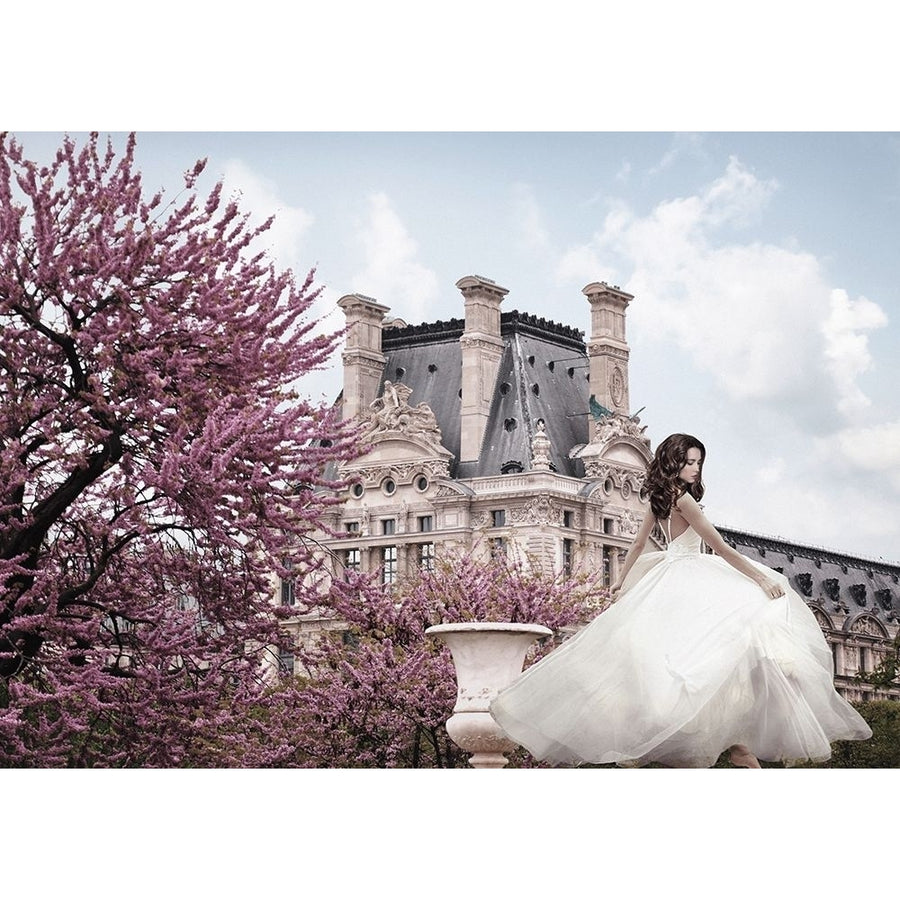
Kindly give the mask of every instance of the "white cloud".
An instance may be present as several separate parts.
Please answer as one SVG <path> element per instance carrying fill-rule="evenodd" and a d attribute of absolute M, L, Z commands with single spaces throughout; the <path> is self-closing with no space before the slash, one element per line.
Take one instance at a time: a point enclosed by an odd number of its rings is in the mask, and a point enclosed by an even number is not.
<path fill-rule="evenodd" d="M 882 308 L 864 297 L 852 302 L 844 290 L 834 290 L 831 294 L 830 313 L 821 327 L 825 340 L 825 357 L 838 394 L 838 408 L 842 413 L 851 414 L 859 409 L 870 405 L 870 401 L 862 392 L 855 382 L 858 377 L 872 367 L 872 359 L 868 347 L 868 338 L 863 332 L 887 325 L 887 318 Z"/>
<path fill-rule="evenodd" d="M 757 218 L 767 204 L 771 196 L 777 189 L 777 182 L 773 180 L 760 181 L 733 156 L 729 160 L 725 174 L 710 185 L 702 197 L 702 209 L 707 225 L 714 226 L 730 223 L 740 225 L 748 224 Z"/>
<path fill-rule="evenodd" d="M 759 483 L 769 486 L 777 484 L 782 481 L 784 475 L 787 467 L 783 458 L 777 457 L 766 465 L 758 469 L 756 473 L 756 477 Z"/>
<path fill-rule="evenodd" d="M 649 176 L 655 176 L 669 169 L 684 155 L 700 158 L 705 157 L 704 136 L 698 133 L 678 133 L 673 136 L 670 148 L 666 152 L 657 164 L 648 171 Z"/>
<path fill-rule="evenodd" d="M 418 245 L 410 234 L 385 193 L 377 192 L 369 196 L 367 217 L 358 234 L 364 250 L 365 263 L 363 270 L 352 278 L 353 289 L 370 296 L 391 307 L 392 313 L 412 322 L 419 321 L 428 316 L 428 309 L 438 296 L 438 280 L 434 271 L 417 261 Z"/>
<path fill-rule="evenodd" d="M 302 242 L 314 221 L 313 215 L 301 207 L 290 206 L 279 197 L 275 182 L 256 172 L 239 159 L 230 159 L 225 163 L 223 181 L 225 197 L 239 192 L 241 209 L 251 213 L 251 221 L 258 226 L 274 213 L 275 221 L 261 239 L 266 249 L 273 255 L 279 267 L 295 269 L 300 277 L 305 275 L 308 267 L 298 266 L 299 254 Z"/>
<path fill-rule="evenodd" d="M 648 215 L 640 217 L 622 203 L 613 206 L 590 242 L 567 249 L 556 268 L 560 279 L 571 280 L 596 277 L 591 274 L 603 270 L 637 296 L 628 317 L 644 334 L 662 343 L 674 343 L 734 401 L 777 405 L 780 410 L 824 422 L 851 397 L 859 399 L 855 379 L 869 366 L 862 331 L 884 323 L 880 307 L 864 299 L 838 308 L 817 259 L 809 253 L 760 242 L 742 243 L 724 238 L 725 228 L 742 227 L 759 218 L 777 187 L 775 181 L 762 181 L 732 156 L 723 175 L 697 194 L 659 203 Z M 840 386 L 832 396 L 823 390 L 823 374 L 840 370 Z"/>
<path fill-rule="evenodd" d="M 819 441 L 820 456 L 840 467 L 846 476 L 855 476 L 857 481 L 861 478 L 872 477 L 874 481 L 884 479 L 900 492 L 900 420 L 868 426 L 852 426 L 844 428 Z"/>

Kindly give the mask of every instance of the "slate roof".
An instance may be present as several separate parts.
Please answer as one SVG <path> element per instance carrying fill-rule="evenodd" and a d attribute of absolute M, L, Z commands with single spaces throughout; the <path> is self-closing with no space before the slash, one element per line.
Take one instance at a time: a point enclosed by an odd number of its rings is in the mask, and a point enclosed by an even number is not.
<path fill-rule="evenodd" d="M 861 615 L 865 614 L 877 619 L 892 635 L 900 621 L 900 564 L 863 558 L 821 548 L 795 544 L 782 539 L 717 527 L 724 539 L 741 553 L 770 567 L 781 570 L 791 584 L 812 606 L 820 608 L 830 619 L 843 619 L 845 628 Z"/>
<path fill-rule="evenodd" d="M 559 474 L 584 477 L 582 461 L 567 458 L 571 448 L 589 441 L 588 382 L 588 360 L 582 331 L 514 310 L 501 313 L 501 338 L 504 344 L 488 421 L 478 461 L 459 462 L 462 361 L 459 341 L 465 325 L 462 319 L 383 330 L 382 351 L 387 358 L 379 394 L 386 380 L 403 383 L 412 389 L 409 404 L 426 403 L 433 411 L 441 429 L 443 444 L 454 456 L 450 477 L 467 478 L 499 474 L 517 464 L 527 471 L 531 463 L 531 442 L 539 419 L 544 419 L 551 444 L 551 465 Z"/>

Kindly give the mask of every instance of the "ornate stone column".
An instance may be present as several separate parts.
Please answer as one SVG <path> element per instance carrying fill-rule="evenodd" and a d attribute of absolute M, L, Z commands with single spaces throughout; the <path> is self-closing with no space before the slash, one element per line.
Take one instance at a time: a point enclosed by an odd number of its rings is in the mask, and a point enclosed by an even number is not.
<path fill-rule="evenodd" d="M 362 294 L 350 294 L 341 298 L 337 303 L 345 313 L 348 330 L 345 349 L 342 354 L 344 373 L 343 396 L 343 419 L 350 419 L 367 409 L 376 398 L 386 359 L 381 351 L 382 323 L 389 308 Z"/>
<path fill-rule="evenodd" d="M 488 279 L 477 276 L 466 276 L 458 281 L 456 285 L 463 295 L 465 304 L 465 329 L 460 339 L 462 360 L 462 380 L 460 458 L 463 462 L 476 460 L 480 453 L 503 348 L 500 330 L 500 305 L 508 290 Z"/>
<path fill-rule="evenodd" d="M 590 361 L 590 390 L 597 402 L 613 412 L 628 415 L 630 406 L 628 372 L 629 348 L 625 338 L 625 320 L 626 308 L 634 297 L 615 286 L 611 287 L 604 282 L 594 282 L 582 289 L 591 306 L 591 337 L 587 344 Z"/>

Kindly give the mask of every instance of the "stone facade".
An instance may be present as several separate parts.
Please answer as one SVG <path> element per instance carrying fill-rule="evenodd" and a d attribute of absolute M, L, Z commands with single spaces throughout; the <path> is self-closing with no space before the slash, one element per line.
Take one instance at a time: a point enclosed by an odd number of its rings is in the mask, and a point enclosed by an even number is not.
<path fill-rule="evenodd" d="M 639 496 L 645 468 L 652 455 L 646 428 L 630 410 L 626 309 L 634 297 L 600 281 L 582 289 L 591 309 L 591 334 L 586 343 L 581 331 L 523 313 L 500 311 L 508 290 L 481 276 L 467 276 L 458 282 L 466 318 L 418 325 L 385 319 L 389 308 L 362 294 L 347 295 L 339 301 L 348 321 L 341 414 L 362 422 L 366 453 L 336 473 L 353 482 L 327 524 L 342 537 L 318 536 L 329 549 L 337 578 L 346 568 L 380 572 L 384 582 L 395 583 L 449 549 L 486 556 L 501 552 L 545 571 L 599 570 L 610 584 L 649 506 Z M 874 667 L 898 632 L 900 568 L 730 530 L 722 533 L 742 553 L 783 571 L 812 608 L 834 650 L 837 689 L 852 700 L 886 695 L 900 699 L 900 690 L 878 691 L 858 676 Z M 293 621 L 298 634 L 336 625 L 309 618 Z M 654 534 L 651 543 L 662 547 L 662 535 Z"/>

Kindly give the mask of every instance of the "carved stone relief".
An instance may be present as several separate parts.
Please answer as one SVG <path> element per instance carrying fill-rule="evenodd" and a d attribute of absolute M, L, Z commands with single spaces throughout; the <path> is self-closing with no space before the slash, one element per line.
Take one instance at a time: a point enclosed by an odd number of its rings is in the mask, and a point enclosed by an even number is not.
<path fill-rule="evenodd" d="M 619 521 L 620 529 L 621 533 L 630 537 L 635 536 L 641 523 L 631 510 L 625 510 L 622 514 Z"/>
<path fill-rule="evenodd" d="M 523 505 L 512 510 L 510 514 L 510 519 L 517 524 L 534 524 L 545 525 L 560 518 L 560 512 L 555 502 L 546 495 L 541 495 L 529 500 Z"/>
<path fill-rule="evenodd" d="M 849 630 L 853 633 L 864 634 L 883 639 L 886 635 L 884 630 L 877 621 L 866 615 L 859 617 L 851 626 Z"/>
<path fill-rule="evenodd" d="M 609 381 L 610 396 L 617 407 L 621 407 L 624 403 L 625 381 L 624 376 L 621 370 L 618 366 L 614 366 Z"/>

